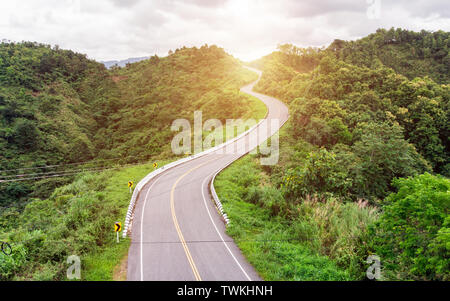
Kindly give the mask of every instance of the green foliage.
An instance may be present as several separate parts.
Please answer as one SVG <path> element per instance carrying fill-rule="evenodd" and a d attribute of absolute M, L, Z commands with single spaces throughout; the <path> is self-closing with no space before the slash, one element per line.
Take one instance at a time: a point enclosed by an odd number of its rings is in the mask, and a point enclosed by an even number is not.
<path fill-rule="evenodd" d="M 291 118 L 281 133 L 280 160 L 278 165 L 264 168 L 268 175 L 261 182 L 270 187 L 250 187 L 243 194 L 242 199 L 267 209 L 271 217 L 280 219 L 299 231 L 299 237 L 308 242 L 307 246 L 332 259 L 355 279 L 364 279 L 366 257 L 374 253 L 381 256 L 384 279 L 448 280 L 449 261 L 448 206 L 448 179 L 424 173 L 433 171 L 448 176 L 450 171 L 448 56 L 448 33 L 440 31 L 435 33 L 392 30 L 383 30 L 355 42 L 336 41 L 327 49 L 308 53 L 314 58 L 308 68 L 301 68 L 300 62 L 308 57 L 292 45 L 281 45 L 280 50 L 256 62 L 264 71 L 262 79 L 255 88 L 259 92 L 275 96 L 289 104 Z M 276 210 L 264 206 L 267 196 L 277 202 Z M 272 190 L 278 186 L 282 199 Z M 399 193 L 388 196 L 397 186 Z M 382 218 L 377 222 L 376 211 L 380 212 Z"/>
<path fill-rule="evenodd" d="M 13 125 L 13 130 L 11 136 L 13 144 L 14 143 L 20 148 L 25 151 L 34 149 L 39 140 L 39 132 L 34 122 L 27 119 L 17 118 Z"/>
<path fill-rule="evenodd" d="M 227 230 L 249 261 L 253 265 L 264 280 L 294 280 L 298 281 L 325 280 L 351 280 L 349 273 L 340 267 L 326 256 L 323 255 L 298 236 L 305 232 L 298 229 L 297 222 L 291 222 L 279 216 L 281 206 L 286 203 L 280 191 L 271 187 L 258 187 L 261 175 L 261 167 L 256 162 L 254 157 L 248 155 L 234 163 L 228 168 L 219 174 L 215 183 L 216 188 L 225 210 L 231 220 Z M 299 217 L 298 222 L 302 221 Z"/>
<path fill-rule="evenodd" d="M 235 240 L 246 256 L 265 280 L 341 280 L 362 279 L 365 259 L 358 247 L 366 233 L 367 226 L 376 220 L 376 211 L 365 203 L 344 203 L 333 198 L 321 202 L 317 197 L 307 197 L 299 203 L 284 197 L 285 189 L 275 189 L 272 183 L 267 183 L 267 176 L 262 172 L 262 168 L 253 157 L 249 155 L 237 161 L 217 176 L 215 186 L 226 212 L 231 220 L 227 231 Z M 259 185 L 264 182 L 264 186 Z"/>
<path fill-rule="evenodd" d="M 284 65 L 289 66 L 298 72 L 308 72 L 314 69 L 318 64 L 321 58 L 322 53 L 323 49 L 314 48 L 312 47 L 304 48 L 300 48 L 295 46 L 291 44 L 282 44 L 277 46 L 279 51 L 270 54 L 250 63 L 250 65 L 260 69 L 263 69 L 265 65 L 271 61 L 279 61 Z"/>
<path fill-rule="evenodd" d="M 2 172 L 2 176 L 48 172 L 66 172 L 77 168 L 63 168 L 33 171 L 24 169 L 37 166 L 85 162 L 94 159 L 101 162 L 100 167 L 110 167 L 110 162 L 123 163 L 144 162 L 153 156 L 171 157 L 170 142 L 175 133 L 170 130 L 171 123 L 178 118 L 192 120 L 194 110 L 203 110 L 203 119 L 216 118 L 223 120 L 231 118 L 254 117 L 253 110 L 257 108 L 258 117 L 264 116 L 265 108 L 249 96 L 239 92 L 241 86 L 256 79 L 256 74 L 243 68 L 239 62 L 216 46 L 179 49 L 169 57 L 161 58 L 157 57 L 108 72 L 102 64 L 87 59 L 83 55 L 38 43 L 0 43 L 0 169 L 12 171 Z M 40 181 L 17 183 L 0 183 L 0 212 L 11 205 L 21 209 L 32 197 L 43 199 L 49 196 L 54 188 L 68 183 L 72 180 L 69 176 L 65 182 L 57 179 L 45 179 Z M 91 168 L 100 166 L 92 163 Z"/>
<path fill-rule="evenodd" d="M 291 103 L 292 111 L 292 126 L 295 127 L 294 137 L 302 137 L 305 141 L 318 146 L 325 146 L 329 147 L 339 143 L 349 144 L 352 139 L 352 135 L 346 125 L 344 124 L 343 119 L 346 115 L 346 111 L 344 110 L 334 101 L 321 100 L 317 98 L 306 99 L 302 98 L 298 98 Z"/>
<path fill-rule="evenodd" d="M 336 154 L 328 151 L 325 149 L 320 149 L 319 151 L 310 153 L 304 165 L 288 171 L 281 185 L 284 189 L 285 195 L 288 199 L 295 200 L 299 198 L 305 198 L 313 195 L 322 198 L 328 194 L 332 194 L 346 197 L 352 184 L 352 180 L 349 176 L 349 171 L 336 160 Z"/>
<path fill-rule="evenodd" d="M 26 82 L 20 81 L 22 74 L 1 78 L 9 84 L 0 88 L 0 128 L 1 168 L 14 170 L 4 175 L 20 172 L 25 168 L 53 164 L 76 163 L 73 167 L 57 166 L 49 170 L 55 173 L 103 167 L 119 169 L 100 173 L 81 173 L 66 178 L 44 179 L 32 184 L 25 182 L 1 183 L 0 203 L 5 206 L 0 212 L 0 237 L 10 242 L 14 250 L 14 256 L 0 256 L 0 280 L 66 280 L 67 256 L 74 254 L 82 259 L 82 280 L 112 280 L 114 269 L 129 249 L 129 239 L 116 245 L 112 224 L 125 216 L 130 196 L 126 183 L 131 179 L 137 182 L 154 168 L 146 163 L 132 167 L 123 167 L 124 163 L 153 162 L 157 157 L 159 166 L 176 159 L 170 151 L 170 141 L 175 133 L 170 131 L 171 122 L 178 118 L 192 119 L 193 110 L 202 110 L 204 120 L 214 117 L 223 120 L 230 118 L 262 118 L 267 110 L 259 100 L 239 92 L 239 87 L 255 79 L 256 74 L 243 69 L 236 60 L 217 47 L 184 48 L 165 58 L 155 58 L 108 73 L 101 64 L 86 60 L 83 56 L 42 45 L 24 43 L 20 44 L 0 44 L 0 54 L 8 58 L 14 57 L 29 76 Z M 25 64 L 30 58 L 37 60 L 36 70 Z M 46 169 L 36 169 L 27 174 L 49 171 Z M 85 71 L 76 69 L 75 63 L 85 67 Z M 77 56 L 79 61 L 70 61 Z M 93 162 L 84 162 L 94 158 Z"/>
<path fill-rule="evenodd" d="M 380 199 L 385 197 L 390 191 L 390 183 L 394 178 L 410 176 L 427 170 L 427 162 L 416 152 L 414 147 L 403 139 L 402 128 L 395 124 L 393 126 L 386 123 L 371 123 L 367 124 L 360 124 L 355 130 L 359 139 L 353 144 L 352 149 L 356 164 L 350 167 L 350 172 L 353 176 L 354 181 L 353 194 L 359 197 L 369 199 L 374 197 Z"/>
<path fill-rule="evenodd" d="M 103 142 L 103 147 L 107 150 L 103 154 L 107 157 L 127 156 L 131 154 L 145 154 L 144 157 L 170 152 L 170 143 L 175 133 L 170 131 L 170 126 L 175 119 L 182 118 L 192 121 L 194 110 L 201 110 L 203 114 L 203 120 L 214 118 L 224 121 L 225 119 L 242 117 L 254 108 L 254 103 L 249 96 L 238 92 L 241 86 L 256 79 L 256 74 L 243 68 L 240 63 L 222 49 L 215 46 L 209 46 L 205 45 L 200 48 L 182 48 L 165 58 L 154 56 L 148 60 L 133 64 L 124 69 L 113 70 L 113 76 L 121 92 L 121 108 L 114 114 L 110 116 L 112 122 L 98 137 L 107 136 L 107 140 Z"/>
<path fill-rule="evenodd" d="M 428 75 L 434 80 L 439 83 L 448 83 L 450 71 L 449 66 L 449 53 L 450 37 L 448 32 L 441 31 L 431 32 L 423 30 L 418 32 L 392 28 L 388 30 L 384 29 L 378 29 L 377 32 L 359 40 L 347 42 L 340 40 L 335 40 L 327 49 L 334 52 L 336 56 L 350 63 L 371 68 L 376 68 L 381 64 L 391 68 L 411 79 Z"/>
<path fill-rule="evenodd" d="M 303 148 L 313 145 L 316 153 L 322 146 L 336 154 L 336 160 L 342 167 L 343 179 L 349 180 L 351 188 L 338 193 L 352 199 L 363 198 L 371 200 L 381 199 L 388 195 L 392 188 L 390 185 L 393 178 L 413 175 L 432 170 L 447 175 L 450 159 L 449 140 L 449 117 L 448 113 L 449 95 L 448 85 L 439 85 L 429 78 L 417 78 L 411 81 L 380 64 L 370 68 L 350 64 L 329 52 L 346 42 L 341 41 L 329 49 L 317 51 L 315 68 L 308 72 L 297 72 L 292 62 L 274 54 L 261 61 L 265 71 L 262 79 L 256 87 L 258 91 L 276 96 L 290 104 L 291 120 L 288 135 L 296 138 Z M 316 193 L 318 185 L 306 185 L 295 192 L 300 196 L 310 193 Z M 285 176 L 295 173 L 301 173 L 293 166 L 286 169 Z M 306 156 L 302 156 L 300 160 L 292 157 L 288 161 L 305 163 Z M 336 193 L 336 188 L 326 187 L 324 191 Z M 287 51 L 293 56 L 304 55 L 291 50 Z M 330 174 L 330 182 L 340 182 Z M 294 151 L 290 156 L 298 156 Z"/>
<path fill-rule="evenodd" d="M 373 250 L 382 258 L 385 279 L 394 279 L 437 280 L 449 280 L 450 258 L 450 238 L 449 234 L 450 218 L 450 180 L 426 173 L 419 176 L 395 180 L 394 185 L 399 191 L 388 196 L 384 202 L 383 212 L 379 220 L 371 227 L 368 240 L 372 245 Z"/>
<path fill-rule="evenodd" d="M 12 175 L 25 172 L 16 168 L 27 168 L 36 166 L 69 163 L 92 159 L 99 151 L 95 144 L 94 135 L 100 127 L 104 126 L 96 116 L 103 113 L 107 116 L 115 110 L 112 105 L 117 97 L 117 90 L 103 65 L 88 59 L 83 55 L 42 44 L 25 42 L 21 43 L 0 43 L 0 169 L 14 170 L 1 175 Z M 15 206 L 22 208 L 27 201 L 29 191 L 41 191 L 34 197 L 44 197 L 49 196 L 39 183 L 0 184 L 0 207 Z M 104 102 L 100 107 L 99 102 Z"/>
<path fill-rule="evenodd" d="M 137 181 L 153 170 L 152 164 L 146 164 L 98 174 L 80 174 L 73 183 L 56 189 L 48 200 L 35 200 L 29 203 L 21 214 L 16 214 L 10 209 L 11 218 L 4 214 L 0 218 L 0 223 L 5 222 L 9 225 L 0 237 L 9 241 L 13 248 L 12 256 L 0 256 L 0 279 L 5 280 L 18 280 L 22 279 L 45 280 L 66 280 L 67 256 L 74 255 L 80 256 L 82 264 L 82 279 L 98 280 L 111 279 L 114 266 L 121 258 L 129 245 L 129 240 L 123 241 L 120 247 L 116 245 L 113 225 L 115 221 L 121 221 L 125 216 L 130 196 L 127 183 L 130 179 Z M 108 260 L 92 262 L 92 257 L 102 258 L 101 253 L 108 253 Z M 161 167 L 168 161 L 160 162 Z M 108 252 L 111 248 L 118 252 Z M 13 220 L 15 225 L 10 225 Z"/>
<path fill-rule="evenodd" d="M 450 175 L 449 69 L 448 33 L 440 31 L 433 33 L 383 29 L 354 43 L 337 40 L 326 49 L 298 48 L 290 44 L 280 45 L 278 51 L 252 63 L 265 71 L 256 88 L 259 92 L 276 96 L 290 105 L 291 119 L 281 133 L 280 165 L 260 168 L 249 155 L 234 164 L 217 177 L 217 190 L 232 221 L 228 230 L 249 260 L 266 280 L 338 280 L 363 279 L 368 254 L 381 255 L 384 279 L 448 280 L 450 233 L 448 179 L 428 174 L 418 175 L 426 171 Z M 239 62 L 216 46 L 184 47 L 163 58 L 153 56 L 148 60 L 107 71 L 104 66 L 74 52 L 35 43 L 0 43 L 0 170 L 12 169 L 1 176 L 13 175 L 28 167 L 88 161 L 95 158 L 102 167 L 118 164 L 172 158 L 169 143 L 175 133 L 169 131 L 172 120 L 179 118 L 192 119 L 194 110 L 203 110 L 203 120 L 213 118 L 262 117 L 266 112 L 256 100 L 239 92 L 239 87 L 255 79 L 255 74 L 242 68 Z M 117 246 L 112 236 L 111 224 L 124 216 L 130 196 L 124 184 L 132 177 L 137 181 L 148 172 L 148 165 L 116 171 L 29 182 L 0 183 L 0 238 L 12 242 L 14 256 L 0 256 L 0 279 L 65 280 L 65 259 L 72 254 L 82 255 L 84 280 L 112 280 L 112 271 L 126 252 L 129 241 Z"/>

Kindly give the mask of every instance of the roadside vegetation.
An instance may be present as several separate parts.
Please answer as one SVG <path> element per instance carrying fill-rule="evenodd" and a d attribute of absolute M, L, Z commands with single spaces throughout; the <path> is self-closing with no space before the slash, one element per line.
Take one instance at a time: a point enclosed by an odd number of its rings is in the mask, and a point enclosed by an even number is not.
<path fill-rule="evenodd" d="M 326 259 L 350 279 L 361 280 L 366 278 L 367 256 L 375 254 L 381 257 L 383 280 L 447 280 L 450 267 L 450 242 L 448 225 L 450 201 L 449 120 L 449 90 L 447 66 L 449 34 L 444 32 L 418 33 L 392 29 L 379 31 L 357 42 L 334 41 L 328 49 L 300 48 L 288 44 L 279 46 L 278 51 L 251 64 L 263 68 L 263 77 L 254 90 L 280 98 L 289 106 L 291 118 L 281 132 L 280 161 L 278 165 L 258 167 L 249 156 L 222 173 L 217 179 L 217 188 L 232 223 L 229 231 L 258 270 L 266 279 L 305 279 L 301 272 L 288 275 L 281 274 L 283 266 L 288 271 L 296 271 L 295 265 L 302 265 L 282 253 L 275 255 L 272 249 L 264 248 L 268 243 L 254 242 L 251 254 L 248 244 L 239 241 L 248 222 L 263 226 L 259 232 L 248 232 L 248 240 L 259 240 L 263 232 L 267 241 L 280 241 L 280 233 L 284 233 L 283 241 L 271 245 L 274 250 L 288 252 L 301 248 Z M 259 208 L 253 219 L 234 210 L 238 204 L 246 208 Z M 401 57 L 400 61 L 395 60 L 387 61 L 388 56 Z M 255 174 L 237 171 L 259 169 Z M 233 184 L 228 180 L 234 177 L 240 179 Z M 337 273 L 329 279 L 340 279 Z M 410 68 L 404 69 L 406 60 Z M 442 50 L 446 51 L 446 56 L 442 57 Z M 404 51 L 413 48 L 415 52 Z"/>
<path fill-rule="evenodd" d="M 48 199 L 42 200 L 35 200 L 28 204 L 23 212 L 12 215 L 3 215 L 0 220 L 2 227 L 2 238 L 7 238 L 13 247 L 13 256 L 6 256 L 0 253 L 0 273 L 2 280 L 67 280 L 66 271 L 69 266 L 66 261 L 69 256 L 76 255 L 80 257 L 82 265 L 81 275 L 83 280 L 112 280 L 112 271 L 122 257 L 127 253 L 129 245 L 128 238 L 117 245 L 113 226 L 116 221 L 123 221 L 131 197 L 127 184 L 130 180 L 138 181 L 154 169 L 151 163 L 130 167 L 126 167 L 116 171 L 110 171 L 94 174 L 88 173 L 77 176 L 72 183 L 56 189 Z"/>

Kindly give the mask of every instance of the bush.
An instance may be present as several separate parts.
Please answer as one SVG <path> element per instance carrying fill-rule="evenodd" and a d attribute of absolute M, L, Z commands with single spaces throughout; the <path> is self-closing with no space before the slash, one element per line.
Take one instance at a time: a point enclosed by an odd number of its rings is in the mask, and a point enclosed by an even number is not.
<path fill-rule="evenodd" d="M 0 252 L 0 280 L 12 280 L 17 272 L 21 269 L 26 265 L 27 261 L 26 262 L 27 254 L 26 249 L 21 245 L 14 245 L 13 248 L 13 252 L 9 257 Z"/>
<path fill-rule="evenodd" d="M 386 198 L 382 216 L 370 229 L 371 238 L 369 238 L 372 248 L 381 258 L 385 268 L 385 278 L 391 279 L 438 280 L 450 280 L 449 272 L 450 266 L 450 233 L 449 229 L 450 223 L 449 213 L 450 205 L 450 180 L 446 178 L 425 173 L 425 174 L 405 179 L 396 179 L 393 184 L 398 189 L 398 193 L 393 193 Z"/>
<path fill-rule="evenodd" d="M 304 198 L 310 195 L 318 195 L 320 198 L 325 197 L 331 193 L 342 196 L 347 196 L 352 183 L 345 166 L 339 166 L 335 153 L 327 151 L 324 147 L 318 151 L 310 153 L 304 165 L 289 171 L 283 180 L 284 193 L 287 198 L 292 200 Z"/>

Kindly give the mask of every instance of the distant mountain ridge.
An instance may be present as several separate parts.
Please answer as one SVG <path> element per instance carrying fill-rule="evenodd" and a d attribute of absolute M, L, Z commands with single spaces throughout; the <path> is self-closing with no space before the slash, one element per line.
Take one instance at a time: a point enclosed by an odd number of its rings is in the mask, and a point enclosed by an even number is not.
<path fill-rule="evenodd" d="M 149 57 L 147 55 L 146 57 L 128 58 L 128 59 L 117 61 L 119 60 L 105 61 L 100 61 L 100 63 L 104 64 L 107 69 L 108 67 L 108 69 L 115 65 L 117 65 L 120 67 L 125 67 L 126 65 L 126 64 L 139 62 L 140 61 L 149 59 Z"/>

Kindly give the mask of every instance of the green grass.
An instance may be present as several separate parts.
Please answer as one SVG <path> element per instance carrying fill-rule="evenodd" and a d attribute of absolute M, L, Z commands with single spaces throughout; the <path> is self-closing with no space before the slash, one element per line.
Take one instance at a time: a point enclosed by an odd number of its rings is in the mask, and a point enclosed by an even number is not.
<path fill-rule="evenodd" d="M 27 205 L 24 211 L 16 220 L 17 226 L 11 231 L 0 235 L 7 236 L 9 241 L 14 248 L 14 254 L 10 257 L 0 256 L 0 278 L 10 280 L 67 280 L 66 275 L 67 267 L 65 261 L 69 255 L 76 255 L 80 257 L 82 268 L 81 274 L 82 280 L 112 280 L 114 269 L 128 251 L 130 240 L 121 238 L 120 244 L 116 243 L 116 235 L 113 230 L 114 222 L 119 221 L 123 225 L 131 195 L 127 183 L 131 180 L 136 183 L 153 170 L 153 162 L 158 162 L 159 168 L 175 159 L 171 158 L 162 160 L 155 159 L 148 163 L 95 174 L 87 173 L 78 175 L 73 183 L 57 188 L 49 199 L 43 200 L 36 200 Z"/>
<path fill-rule="evenodd" d="M 123 258 L 128 254 L 128 250 L 130 245 L 130 239 L 128 238 L 124 239 L 120 238 L 120 243 L 118 244 L 112 245 L 99 252 L 87 255 L 84 259 L 83 265 L 84 271 L 82 278 L 87 281 L 113 281 L 113 273 L 116 268 L 120 263 Z M 116 239 L 113 236 L 112 239 Z"/>
<path fill-rule="evenodd" d="M 234 163 L 219 174 L 215 182 L 215 188 L 231 221 L 227 229 L 228 233 L 233 237 L 245 256 L 264 280 L 297 280 L 301 281 L 318 280 L 351 280 L 349 274 L 343 269 L 339 268 L 333 260 L 319 254 L 306 243 L 302 243 L 296 236 L 296 231 L 286 219 L 272 214 L 270 209 L 245 201 L 250 187 L 258 186 L 262 177 L 262 170 L 255 156 L 247 155 Z"/>
<path fill-rule="evenodd" d="M 113 280 L 113 274 L 114 270 L 121 260 L 128 252 L 130 242 L 129 238 L 122 239 L 122 233 L 120 233 L 120 243 L 116 244 L 116 235 L 113 231 L 113 224 L 111 224 L 111 230 L 109 242 L 102 248 L 94 253 L 90 253 L 82 259 L 84 269 L 82 279 L 90 281 L 98 281 Z M 149 173 L 154 170 L 153 166 L 153 162 L 124 169 L 112 173 L 107 182 L 107 186 L 102 191 L 109 196 L 109 199 L 113 200 L 119 209 L 119 213 L 115 220 L 121 222 L 123 226 L 131 195 L 127 186 L 128 181 L 132 180 L 136 184 Z M 158 167 L 162 167 L 175 159 L 168 159 L 160 161 L 153 160 L 158 163 Z"/>
<path fill-rule="evenodd" d="M 257 120 L 265 118 L 266 114 L 267 114 L 268 110 L 266 106 L 262 101 L 255 97 L 248 94 L 245 95 L 248 95 L 248 102 L 252 109 L 252 110 L 247 112 L 242 118 L 243 119 L 252 118 Z"/>
<path fill-rule="evenodd" d="M 247 100 L 246 104 L 252 109 L 246 112 L 241 118 L 244 122 L 247 120 L 252 119 L 256 121 L 256 123 L 265 118 L 267 114 L 268 110 L 265 104 L 257 98 L 253 96 L 243 93 L 247 96 Z M 215 133 L 214 139 L 212 144 L 213 148 L 216 144 L 216 139 L 222 136 L 222 143 L 237 136 L 249 129 L 248 127 L 234 127 L 230 126 L 225 123 L 223 126 L 222 134 L 221 132 Z M 203 140 L 212 133 L 211 131 L 203 131 Z M 231 132 L 233 136 L 229 136 Z"/>

